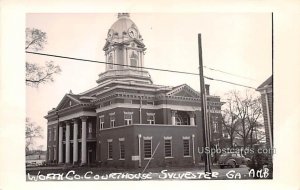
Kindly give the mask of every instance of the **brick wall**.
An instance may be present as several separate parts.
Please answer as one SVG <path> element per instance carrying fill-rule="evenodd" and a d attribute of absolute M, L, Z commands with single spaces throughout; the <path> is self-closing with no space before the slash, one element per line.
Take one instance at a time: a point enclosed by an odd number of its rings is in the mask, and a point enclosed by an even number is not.
<path fill-rule="evenodd" d="M 134 161 L 132 160 L 132 156 L 138 156 L 138 134 L 141 134 L 141 163 L 142 167 L 145 167 L 149 160 L 144 158 L 144 154 L 143 137 L 152 137 L 152 154 L 158 144 L 158 147 L 154 156 L 149 165 L 149 167 L 156 167 L 179 166 L 189 166 L 193 165 L 192 135 L 195 134 L 195 142 L 194 147 L 196 162 L 197 164 L 200 160 L 200 156 L 197 152 L 197 147 L 201 146 L 199 143 L 201 138 L 197 127 L 183 126 L 170 126 L 148 125 L 131 125 L 131 126 L 109 129 L 101 131 L 99 137 L 101 144 L 97 145 L 102 147 L 100 152 L 98 147 L 97 157 L 98 161 L 101 161 L 101 166 L 106 167 L 138 167 L 139 162 L 138 160 Z M 165 158 L 164 153 L 164 137 L 172 137 L 172 158 Z M 190 157 L 183 157 L 183 136 L 187 136 L 190 137 Z M 125 138 L 125 160 L 119 160 L 120 156 L 119 149 L 119 138 Z M 113 159 L 111 160 L 108 159 L 108 145 L 107 140 L 112 138 L 113 148 Z"/>

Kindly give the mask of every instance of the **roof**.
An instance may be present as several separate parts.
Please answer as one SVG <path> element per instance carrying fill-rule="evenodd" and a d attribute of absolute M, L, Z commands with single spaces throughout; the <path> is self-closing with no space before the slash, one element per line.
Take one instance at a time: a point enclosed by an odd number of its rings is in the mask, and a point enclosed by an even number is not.
<path fill-rule="evenodd" d="M 118 33 L 121 34 L 124 32 L 127 32 L 129 28 L 133 27 L 137 29 L 138 30 L 135 24 L 129 17 L 130 16 L 121 16 L 123 17 L 119 17 L 117 21 L 112 25 L 110 29 L 114 30 L 113 31 Z"/>
<path fill-rule="evenodd" d="M 269 78 L 260 85 L 257 87 L 257 90 L 268 87 L 272 87 L 273 85 L 273 76 L 272 74 Z"/>
<path fill-rule="evenodd" d="M 140 46 L 144 47 L 144 45 L 141 41 L 143 40 L 141 35 L 135 23 L 129 18 L 129 14 L 127 13 L 119 13 L 118 16 L 118 20 L 113 23 L 113 24 L 108 31 L 107 37 L 106 41 L 110 43 L 115 44 L 125 43 L 132 39 L 137 39 L 135 40 L 140 42 L 139 43 L 138 45 L 142 45 Z M 104 50 L 107 45 L 107 43 L 104 47 Z"/>

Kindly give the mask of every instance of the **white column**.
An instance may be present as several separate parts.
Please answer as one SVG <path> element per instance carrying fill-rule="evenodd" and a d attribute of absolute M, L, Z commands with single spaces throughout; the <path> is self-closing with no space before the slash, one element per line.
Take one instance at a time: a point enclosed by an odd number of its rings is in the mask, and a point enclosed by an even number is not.
<path fill-rule="evenodd" d="M 113 55 L 113 62 L 114 64 L 118 64 L 117 60 L 118 61 L 117 59 L 116 50 L 115 48 L 113 51 L 114 52 Z M 119 67 L 117 65 L 113 65 L 113 69 L 116 70 L 117 68 L 115 67 Z"/>
<path fill-rule="evenodd" d="M 189 112 L 188 115 L 189 113 L 190 121 L 190 125 L 193 125 L 191 126 L 195 125 L 195 117 L 194 112 Z"/>
<path fill-rule="evenodd" d="M 66 158 L 65 163 L 68 164 L 70 163 L 70 122 L 66 122 L 66 153 L 65 151 Z"/>
<path fill-rule="evenodd" d="M 195 163 L 195 150 L 194 146 L 195 148 L 194 141 L 195 136 L 193 133 L 192 138 L 192 146 L 193 160 L 194 165 Z"/>
<path fill-rule="evenodd" d="M 76 164 L 78 161 L 78 121 L 77 119 L 73 119 L 74 123 L 73 132 L 73 164 Z"/>
<path fill-rule="evenodd" d="M 125 46 L 122 50 L 123 52 L 123 65 L 126 66 L 127 66 L 126 57 L 126 48 Z M 128 67 L 124 67 L 124 69 L 126 68 Z"/>
<path fill-rule="evenodd" d="M 175 117 L 176 111 L 171 111 L 171 117 L 172 125 L 175 125 L 176 124 L 176 120 Z"/>
<path fill-rule="evenodd" d="M 141 58 L 142 56 L 141 61 L 141 66 L 144 67 L 144 51 L 141 52 Z"/>
<path fill-rule="evenodd" d="M 270 148 L 273 152 L 272 147 L 273 149 L 273 140 L 271 126 L 269 108 L 268 94 L 266 89 L 265 91 L 265 99 L 266 107 L 267 111 L 266 109 L 267 115 L 267 120 L 268 124 L 267 122 L 268 127 L 269 139 L 270 144 Z"/>
<path fill-rule="evenodd" d="M 87 162 L 87 149 L 86 134 L 86 127 L 87 129 L 86 125 L 87 117 L 81 117 L 82 123 L 82 139 L 81 154 L 81 165 L 85 165 Z"/>
<path fill-rule="evenodd" d="M 130 50 L 129 52 L 127 48 L 126 54 L 127 52 L 126 59 L 127 57 L 127 62 L 128 66 L 132 65 L 131 64 L 129 54 L 130 54 Z M 129 68 L 130 68 L 131 67 L 129 67 Z"/>
<path fill-rule="evenodd" d="M 126 61 L 126 65 L 128 66 L 129 65 L 128 58 L 128 51 L 126 47 L 125 52 L 125 57 L 124 57 Z M 128 68 L 128 67 L 127 66 L 127 68 Z"/>
<path fill-rule="evenodd" d="M 138 65 L 136 66 L 141 67 L 141 55 L 140 57 L 141 52 L 139 51 L 137 51 L 138 55 Z M 140 68 L 140 70 L 141 70 L 141 69 Z"/>
<path fill-rule="evenodd" d="M 139 134 L 138 137 L 138 141 L 139 151 L 138 149 L 139 153 L 138 151 L 139 157 L 139 167 L 141 167 L 141 134 Z"/>
<path fill-rule="evenodd" d="M 62 125 L 59 125 L 59 161 L 57 161 L 61 164 L 63 161 L 63 141 L 62 143 L 63 139 L 63 129 Z"/>
<path fill-rule="evenodd" d="M 191 117 L 190 120 L 190 125 L 193 125 L 191 126 L 195 125 L 195 122 L 194 117 Z"/>

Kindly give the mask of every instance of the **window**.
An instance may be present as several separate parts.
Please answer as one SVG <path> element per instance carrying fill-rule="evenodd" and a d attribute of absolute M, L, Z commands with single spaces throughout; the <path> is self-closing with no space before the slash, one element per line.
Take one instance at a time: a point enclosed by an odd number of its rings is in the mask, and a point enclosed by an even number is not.
<path fill-rule="evenodd" d="M 183 144 L 184 152 L 184 156 L 190 156 L 190 139 L 188 138 L 183 138 Z"/>
<path fill-rule="evenodd" d="M 147 113 L 147 122 L 150 124 L 155 124 L 155 113 Z"/>
<path fill-rule="evenodd" d="M 56 135 L 57 131 L 55 127 L 53 130 L 53 140 L 56 141 Z"/>
<path fill-rule="evenodd" d="M 124 117 L 125 125 L 131 125 L 132 123 L 132 116 L 133 112 L 124 112 Z"/>
<path fill-rule="evenodd" d="M 172 139 L 170 138 L 165 138 L 164 142 L 165 142 L 164 146 L 165 152 L 165 156 L 166 158 L 171 157 L 172 157 Z"/>
<path fill-rule="evenodd" d="M 51 130 L 50 128 L 48 131 L 49 138 L 48 136 L 50 142 L 52 139 L 52 135 Z"/>
<path fill-rule="evenodd" d="M 133 66 L 138 66 L 138 57 L 136 53 L 134 52 L 132 52 L 130 56 L 130 65 Z"/>
<path fill-rule="evenodd" d="M 99 117 L 99 121 L 100 129 L 101 131 L 104 127 L 104 116 L 103 115 Z"/>
<path fill-rule="evenodd" d="M 92 123 L 89 123 L 88 131 L 90 135 L 91 133 L 92 135 Z"/>
<path fill-rule="evenodd" d="M 144 138 L 144 158 L 149 158 L 147 159 L 151 158 L 152 154 L 152 138 Z"/>
<path fill-rule="evenodd" d="M 115 113 L 111 113 L 109 114 L 110 116 L 110 126 L 111 128 L 115 127 Z"/>
<path fill-rule="evenodd" d="M 124 141 L 125 139 L 124 138 L 120 138 L 119 140 L 119 144 L 120 156 L 120 160 L 124 160 L 125 158 L 125 145 Z"/>
<path fill-rule="evenodd" d="M 147 105 L 154 105 L 154 101 L 147 101 Z"/>
<path fill-rule="evenodd" d="M 113 150 L 112 147 L 113 149 L 112 143 L 112 139 L 108 139 L 107 141 L 108 145 L 108 159 L 110 160 L 114 159 L 113 158 L 112 152 L 113 154 Z"/>

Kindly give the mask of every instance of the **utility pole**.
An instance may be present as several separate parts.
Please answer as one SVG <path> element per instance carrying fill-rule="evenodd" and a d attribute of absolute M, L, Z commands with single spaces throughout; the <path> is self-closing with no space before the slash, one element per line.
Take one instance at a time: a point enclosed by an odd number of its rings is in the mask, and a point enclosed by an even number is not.
<path fill-rule="evenodd" d="M 205 90 L 204 78 L 203 71 L 202 52 L 201 38 L 201 34 L 198 34 L 198 39 L 199 59 L 199 70 L 200 84 L 200 88 L 201 108 L 201 113 L 203 132 L 203 140 L 205 159 L 204 157 L 205 163 L 205 173 L 210 173 L 211 175 L 211 166 L 210 168 L 211 158 L 210 151 L 209 152 L 206 151 L 206 147 L 208 147 L 209 149 L 210 150 L 210 140 L 209 130 L 207 122 L 207 104 Z"/>

